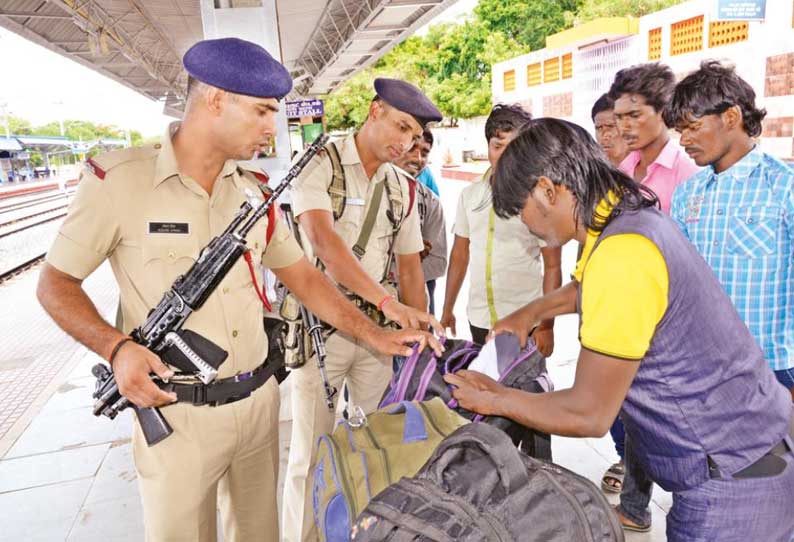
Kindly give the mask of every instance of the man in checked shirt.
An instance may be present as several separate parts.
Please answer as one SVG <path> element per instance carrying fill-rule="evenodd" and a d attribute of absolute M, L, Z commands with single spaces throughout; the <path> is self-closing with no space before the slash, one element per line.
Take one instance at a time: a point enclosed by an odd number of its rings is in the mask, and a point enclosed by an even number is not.
<path fill-rule="evenodd" d="M 702 63 L 699 70 L 682 80 L 677 86 L 665 120 L 681 134 L 680 143 L 698 166 L 707 166 L 676 189 L 672 201 L 672 217 L 711 267 L 760 347 L 780 383 L 791 391 L 794 401 L 794 170 L 783 162 L 761 151 L 754 140 L 762 131 L 761 122 L 767 112 L 755 106 L 755 94 L 751 86 L 737 75 L 733 67 L 710 60 Z"/>

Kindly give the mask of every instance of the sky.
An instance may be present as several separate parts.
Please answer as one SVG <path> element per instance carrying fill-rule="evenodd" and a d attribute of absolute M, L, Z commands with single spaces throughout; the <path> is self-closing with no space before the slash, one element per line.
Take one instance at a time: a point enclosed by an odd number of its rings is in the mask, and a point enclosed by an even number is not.
<path fill-rule="evenodd" d="M 162 105 L 90 69 L 0 27 L 0 56 L 3 60 L 3 77 L 0 86 L 0 106 L 7 104 L 8 113 L 28 120 L 35 126 L 62 119 L 88 120 L 100 124 L 112 124 L 124 129 L 137 130 L 147 137 L 161 134 L 172 119 L 162 114 Z M 429 24 L 458 20 L 473 10 L 479 0 L 459 0 L 417 32 L 424 35 Z"/>

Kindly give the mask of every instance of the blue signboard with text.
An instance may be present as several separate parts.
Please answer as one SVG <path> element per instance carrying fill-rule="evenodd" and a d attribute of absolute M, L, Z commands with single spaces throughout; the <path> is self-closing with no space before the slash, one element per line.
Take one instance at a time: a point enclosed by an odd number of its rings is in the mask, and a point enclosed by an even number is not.
<path fill-rule="evenodd" d="M 717 3 L 715 20 L 765 20 L 766 0 L 716 0 Z"/>
<path fill-rule="evenodd" d="M 286 102 L 286 113 L 288 118 L 315 117 L 324 116 L 324 105 L 322 100 L 318 99 L 314 99 L 312 100 L 304 100 L 290 101 Z"/>

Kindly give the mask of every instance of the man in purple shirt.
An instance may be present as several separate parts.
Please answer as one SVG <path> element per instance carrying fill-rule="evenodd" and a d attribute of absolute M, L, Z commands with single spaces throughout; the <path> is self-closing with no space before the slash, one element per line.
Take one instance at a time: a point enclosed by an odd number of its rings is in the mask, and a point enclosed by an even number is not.
<path fill-rule="evenodd" d="M 670 100 L 675 86 L 675 76 L 668 66 L 658 63 L 648 63 L 634 66 L 618 71 L 609 92 L 609 97 L 615 101 L 614 114 L 620 133 L 630 152 L 620 165 L 620 169 L 635 180 L 653 190 L 659 198 L 663 212 L 669 214 L 672 195 L 678 185 L 693 175 L 699 169 L 686 155 L 677 143 L 670 139 L 668 128 L 663 119 L 664 108 Z"/>
<path fill-rule="evenodd" d="M 662 115 L 673 94 L 676 78 L 668 66 L 658 63 L 647 63 L 620 70 L 616 75 L 608 95 L 614 102 L 614 115 L 620 133 L 630 152 L 620 164 L 619 169 L 639 183 L 651 189 L 657 195 L 663 212 L 669 215 L 672 197 L 676 187 L 700 169 L 693 163 L 678 144 L 670 138 L 668 128 Z M 651 529 L 651 516 L 649 508 L 653 484 L 643 469 L 632 456 L 629 440 L 624 443 L 624 478 L 621 485 L 621 501 L 616 510 L 624 529 L 645 533 Z M 615 422 L 614 432 L 620 434 L 623 425 L 619 419 Z"/>

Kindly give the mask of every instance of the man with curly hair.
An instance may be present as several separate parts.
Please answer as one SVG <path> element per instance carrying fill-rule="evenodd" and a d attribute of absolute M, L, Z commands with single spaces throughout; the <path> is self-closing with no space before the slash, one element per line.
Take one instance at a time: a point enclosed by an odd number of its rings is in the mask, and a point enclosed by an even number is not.
<path fill-rule="evenodd" d="M 663 114 L 675 87 L 675 76 L 669 67 L 660 63 L 645 63 L 621 70 L 617 73 L 608 95 L 614 102 L 614 114 L 620 133 L 630 152 L 620 165 L 620 169 L 637 182 L 651 189 L 659 198 L 662 211 L 669 215 L 672 195 L 676 187 L 695 173 L 698 169 L 687 157 L 677 143 L 670 138 Z"/>
<path fill-rule="evenodd" d="M 677 189 L 672 201 L 672 217 L 712 268 L 761 348 L 778 381 L 794 395 L 794 170 L 778 159 L 761 151 L 754 139 L 761 134 L 765 110 L 757 108 L 753 88 L 736 73 L 734 68 L 710 59 L 702 63 L 700 69 L 679 82 L 667 113 L 667 121 L 681 133 L 681 143 L 690 157 L 704 169 Z"/>

